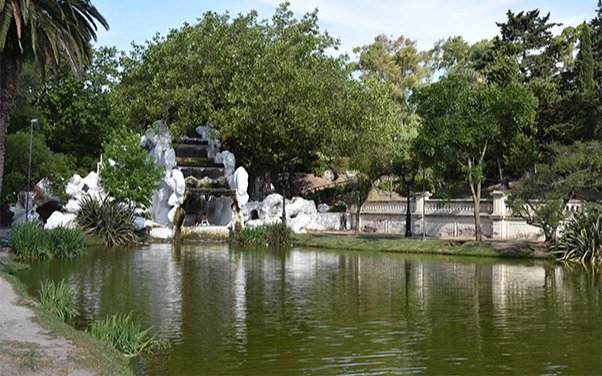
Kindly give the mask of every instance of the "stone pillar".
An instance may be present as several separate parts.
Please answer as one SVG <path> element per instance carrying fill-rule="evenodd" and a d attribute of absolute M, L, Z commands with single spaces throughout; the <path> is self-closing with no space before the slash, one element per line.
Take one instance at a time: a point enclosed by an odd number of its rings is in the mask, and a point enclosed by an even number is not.
<path fill-rule="evenodd" d="M 428 235 L 428 232 L 424 233 L 428 228 L 426 214 L 423 219 L 423 212 L 426 212 L 425 207 L 426 203 L 433 194 L 425 190 L 425 192 L 414 192 L 414 211 L 412 212 L 413 222 L 413 226 L 414 232 Z"/>
<path fill-rule="evenodd" d="M 492 224 L 492 239 L 506 239 L 508 235 L 506 218 L 508 214 L 506 205 L 507 195 L 502 191 L 497 190 L 490 193 L 493 198 L 493 212 L 491 216 Z"/>

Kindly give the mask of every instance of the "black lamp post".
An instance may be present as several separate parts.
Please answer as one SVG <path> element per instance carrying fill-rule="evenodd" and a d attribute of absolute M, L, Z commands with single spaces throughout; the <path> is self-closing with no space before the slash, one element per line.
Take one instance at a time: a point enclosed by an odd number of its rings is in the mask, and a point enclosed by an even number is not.
<path fill-rule="evenodd" d="M 285 192 L 286 184 L 289 178 L 289 173 L 284 170 L 284 171 L 278 174 L 281 186 L 283 202 L 282 205 L 282 222 L 285 226 L 286 224 L 286 214 L 285 207 L 286 203 Z"/>
<path fill-rule="evenodd" d="M 415 174 L 411 172 L 407 166 L 403 165 L 401 168 L 401 176 L 406 189 L 406 193 L 405 191 L 407 201 L 406 210 L 405 238 L 412 237 L 411 220 L 410 201 L 411 187 L 414 182 L 415 178 Z"/>
<path fill-rule="evenodd" d="M 27 179 L 26 192 L 26 222 L 30 221 L 29 220 L 29 205 L 30 197 L 29 193 L 31 189 L 30 187 L 31 179 L 31 175 L 32 153 L 32 140 L 34 127 L 37 132 L 39 129 L 39 124 L 38 119 L 33 118 L 35 119 L 31 119 L 30 124 L 29 150 L 28 169 Z"/>

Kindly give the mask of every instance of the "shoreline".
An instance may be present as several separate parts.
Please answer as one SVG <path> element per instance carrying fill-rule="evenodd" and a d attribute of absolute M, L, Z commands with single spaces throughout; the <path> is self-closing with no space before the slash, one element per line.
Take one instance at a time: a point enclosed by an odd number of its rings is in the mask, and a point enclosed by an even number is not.
<path fill-rule="evenodd" d="M 86 332 L 77 330 L 45 310 L 34 297 L 29 295 L 24 284 L 14 275 L 10 274 L 10 257 L 3 251 L 0 255 L 0 261 L 9 260 L 9 267 L 0 265 L 0 334 L 0 374 L 15 375 L 47 375 L 66 374 L 78 376 L 99 375 L 134 375 L 127 358 L 108 345 L 97 340 Z"/>
<path fill-rule="evenodd" d="M 386 235 L 346 234 L 294 234 L 292 237 L 294 246 L 330 249 L 383 252 L 458 256 L 473 257 L 538 259 L 555 260 L 555 256 L 546 250 L 543 243 L 520 241 L 483 241 L 430 238 L 413 238 L 407 239 L 401 236 Z"/>

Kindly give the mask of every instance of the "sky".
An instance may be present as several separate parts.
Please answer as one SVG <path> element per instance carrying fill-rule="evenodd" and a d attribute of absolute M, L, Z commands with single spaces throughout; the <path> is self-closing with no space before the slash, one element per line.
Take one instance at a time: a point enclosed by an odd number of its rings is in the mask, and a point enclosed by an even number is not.
<path fill-rule="evenodd" d="M 420 50 L 430 49 L 437 40 L 459 35 L 471 43 L 497 35 L 498 29 L 495 22 L 503 22 L 509 9 L 516 13 L 525 10 L 539 9 L 544 14 L 550 12 L 552 21 L 574 26 L 595 16 L 597 0 L 389 0 L 291 0 L 291 6 L 297 17 L 317 8 L 320 27 L 341 40 L 341 51 L 353 56 L 353 47 L 370 44 L 379 33 L 395 37 L 403 35 L 417 41 Z M 222 13 L 229 12 L 231 16 L 257 9 L 261 19 L 271 17 L 281 0 L 172 0 L 168 1 L 148 0 L 92 0 L 93 3 L 109 22 L 110 31 L 99 30 L 96 46 L 105 45 L 128 51 L 133 41 L 139 44 L 151 39 L 156 33 L 165 34 L 171 29 L 180 27 L 185 22 L 194 23 L 207 11 Z"/>

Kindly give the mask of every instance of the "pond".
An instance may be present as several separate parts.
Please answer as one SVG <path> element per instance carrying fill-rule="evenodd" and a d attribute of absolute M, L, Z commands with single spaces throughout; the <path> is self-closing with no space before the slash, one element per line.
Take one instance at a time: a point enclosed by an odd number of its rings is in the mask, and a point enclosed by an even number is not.
<path fill-rule="evenodd" d="M 153 245 L 129 250 L 91 249 L 85 256 L 75 259 L 38 262 L 20 276 L 35 296 L 41 281 L 65 279 L 75 291 L 81 326 L 112 313 L 131 311 L 172 345 L 165 353 L 133 360 L 136 373 L 142 375 L 192 375 L 307 374 L 312 375 L 349 374 L 563 374 L 602 375 L 602 285 L 600 275 L 582 268 L 570 268 L 551 262 L 517 261 L 471 258 L 426 257 L 413 255 L 300 249 L 283 252 L 260 250 L 234 250 L 225 245 Z"/>

